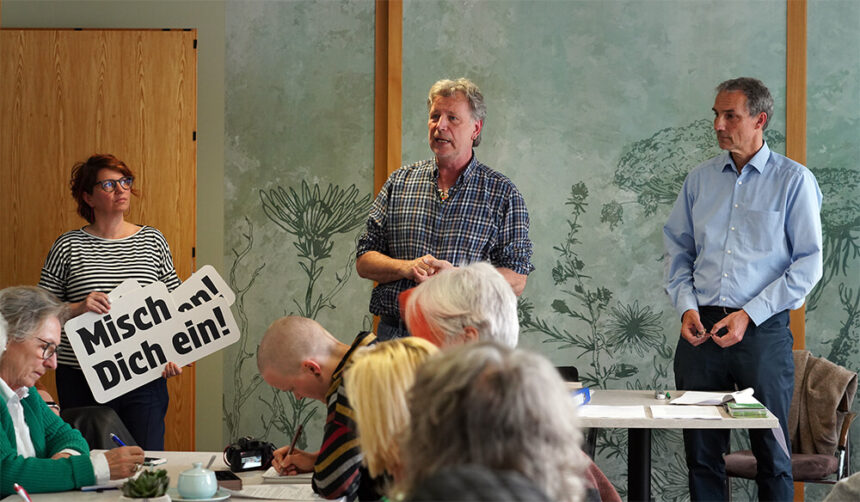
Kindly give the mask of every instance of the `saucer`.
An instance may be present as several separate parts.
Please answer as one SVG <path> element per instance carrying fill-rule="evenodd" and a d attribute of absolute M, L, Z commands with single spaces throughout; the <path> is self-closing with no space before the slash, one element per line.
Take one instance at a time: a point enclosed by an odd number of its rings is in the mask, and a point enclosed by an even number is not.
<path fill-rule="evenodd" d="M 219 487 L 213 497 L 209 498 L 194 498 L 196 499 L 185 498 L 180 495 L 177 488 L 169 488 L 168 493 L 173 501 L 178 501 L 183 502 L 187 501 L 202 502 L 213 502 L 222 501 L 230 498 L 230 494 L 223 489 Z"/>

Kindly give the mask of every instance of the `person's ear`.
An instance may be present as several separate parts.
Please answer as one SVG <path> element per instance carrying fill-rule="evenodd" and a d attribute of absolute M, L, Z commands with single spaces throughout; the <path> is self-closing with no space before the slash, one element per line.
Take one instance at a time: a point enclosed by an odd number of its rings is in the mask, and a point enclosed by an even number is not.
<path fill-rule="evenodd" d="M 482 129 L 483 121 L 475 121 L 475 128 L 471 137 L 471 138 L 474 142 L 480 134 L 480 133 Z"/>
<path fill-rule="evenodd" d="M 310 359 L 302 361 L 302 369 L 309 372 L 313 374 L 314 377 L 321 377 L 321 366 L 315 361 Z"/>
<path fill-rule="evenodd" d="M 479 334 L 476 328 L 472 326 L 466 326 L 463 331 L 463 332 L 460 336 L 464 343 L 468 343 L 475 342 L 479 340 Z"/>
<path fill-rule="evenodd" d="M 763 129 L 768 119 L 768 115 L 764 112 L 760 112 L 757 119 L 756 124 L 756 128 L 760 128 Z"/>
<path fill-rule="evenodd" d="M 86 204 L 92 207 L 92 194 L 91 194 L 87 192 L 83 192 L 82 197 Z"/>

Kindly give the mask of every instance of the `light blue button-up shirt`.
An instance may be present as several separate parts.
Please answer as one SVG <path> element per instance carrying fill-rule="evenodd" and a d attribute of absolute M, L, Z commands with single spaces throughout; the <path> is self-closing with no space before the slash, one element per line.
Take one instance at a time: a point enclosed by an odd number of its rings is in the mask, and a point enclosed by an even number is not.
<path fill-rule="evenodd" d="M 742 308 L 757 325 L 782 310 L 799 308 L 822 275 L 822 237 L 820 215 L 822 196 L 815 177 L 806 167 L 772 151 L 765 143 L 739 174 L 729 152 L 704 162 L 689 173 L 664 228 L 664 242 L 666 250 L 666 290 L 679 314 L 702 305 Z"/>

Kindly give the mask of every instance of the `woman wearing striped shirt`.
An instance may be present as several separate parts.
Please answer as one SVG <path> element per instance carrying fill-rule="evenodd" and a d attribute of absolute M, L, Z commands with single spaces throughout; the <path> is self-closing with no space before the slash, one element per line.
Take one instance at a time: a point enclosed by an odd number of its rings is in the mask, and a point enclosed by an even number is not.
<path fill-rule="evenodd" d="M 72 317 L 88 312 L 104 314 L 111 310 L 107 293 L 127 279 L 134 279 L 142 286 L 158 281 L 164 282 L 171 291 L 180 284 L 166 240 L 156 228 L 129 223 L 124 216 L 129 209 L 134 176 L 125 163 L 111 155 L 95 155 L 77 164 L 72 169 L 71 190 L 78 207 L 78 212 L 89 224 L 79 229 L 64 233 L 53 244 L 41 272 L 40 285 L 71 305 Z M 164 450 L 164 417 L 169 403 L 165 378 L 181 374 L 181 369 L 174 362 L 168 362 L 162 377 L 104 404 L 115 410 L 140 446 L 146 450 Z M 64 331 L 58 356 L 57 387 L 60 403 L 64 408 L 97 405 Z"/>

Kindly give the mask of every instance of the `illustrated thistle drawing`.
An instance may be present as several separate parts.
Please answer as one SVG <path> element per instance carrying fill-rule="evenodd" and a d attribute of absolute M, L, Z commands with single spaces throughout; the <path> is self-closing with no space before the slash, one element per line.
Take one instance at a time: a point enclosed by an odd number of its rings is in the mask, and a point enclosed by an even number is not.
<path fill-rule="evenodd" d="M 299 264 L 307 276 L 308 281 L 303 302 L 294 301 L 299 315 L 314 319 L 323 308 L 334 308 L 332 300 L 346 283 L 352 271 L 355 258 L 353 254 L 343 273 L 335 275 L 335 285 L 325 294 L 315 294 L 314 289 L 324 270 L 321 262 L 331 257 L 331 252 L 334 245 L 332 239 L 335 235 L 351 232 L 364 223 L 370 204 L 370 194 L 360 198 L 358 189 L 353 185 L 345 189 L 330 184 L 323 195 L 318 184 L 311 187 L 303 180 L 299 191 L 279 187 L 268 191 L 260 190 L 260 196 L 266 217 L 297 239 L 293 244 L 298 251 Z"/>
<path fill-rule="evenodd" d="M 260 189 L 259 193 L 264 212 L 269 219 L 295 238 L 293 245 L 297 251 L 298 263 L 308 279 L 303 301 L 292 300 L 299 316 L 315 319 L 324 308 L 335 309 L 333 300 L 347 283 L 354 269 L 355 253 L 350 252 L 341 271 L 334 274 L 334 283 L 324 294 L 315 291 L 324 270 L 323 262 L 331 258 L 335 235 L 351 233 L 364 223 L 370 204 L 370 194 L 362 197 L 354 184 L 345 189 L 330 183 L 323 194 L 318 184 L 311 186 L 303 180 L 299 189 L 278 187 L 268 191 Z M 261 422 L 267 433 L 273 428 L 288 436 L 292 435 L 299 424 L 305 425 L 316 413 L 319 406 L 307 399 L 296 399 L 290 392 L 273 391 L 270 402 L 259 396 L 268 409 L 268 413 L 260 416 Z M 300 446 L 305 445 L 306 439 L 304 432 L 299 441 Z M 287 404 L 281 399 L 285 394 L 287 398 Z"/>

